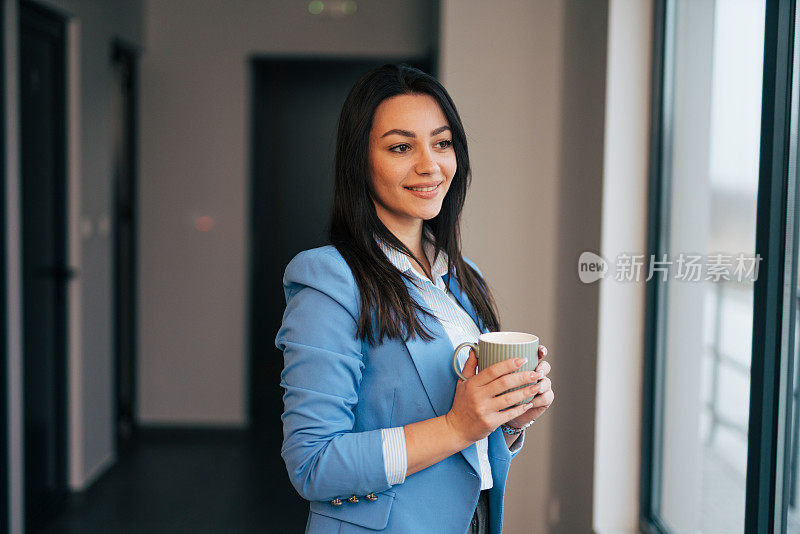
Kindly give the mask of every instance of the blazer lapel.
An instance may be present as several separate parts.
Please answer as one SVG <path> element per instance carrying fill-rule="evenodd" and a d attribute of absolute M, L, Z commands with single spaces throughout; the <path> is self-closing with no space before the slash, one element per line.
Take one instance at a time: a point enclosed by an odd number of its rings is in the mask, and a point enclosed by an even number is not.
<path fill-rule="evenodd" d="M 445 283 L 461 305 L 464 310 L 468 313 L 479 328 L 482 334 L 488 332 L 488 331 L 478 317 L 474 308 L 464 292 L 463 293 L 455 277 L 448 274 L 444 276 Z"/>
<path fill-rule="evenodd" d="M 418 337 L 410 338 L 405 344 L 413 361 L 435 413 L 439 416 L 447 414 L 451 407 L 458 379 L 452 369 L 453 346 L 439 319 L 422 315 L 421 320 L 426 329 L 435 337 L 432 341 L 426 342 Z M 454 278 L 445 274 L 445 282 L 464 309 L 475 320 L 482 332 L 486 331 L 476 317 L 475 312 L 469 300 L 461 291 Z M 480 467 L 476 446 L 473 444 L 460 452 L 476 473 L 480 476 Z M 410 296 L 422 305 L 426 305 L 417 287 L 407 282 Z"/>
<path fill-rule="evenodd" d="M 462 290 L 455 277 L 448 274 L 444 276 L 444 282 L 456 298 L 463 308 L 470 316 L 483 334 L 489 331 L 484 327 L 483 323 L 477 315 L 473 305 Z M 474 444 L 461 452 L 470 464 L 475 470 L 478 475 L 480 475 L 480 467 L 477 452 L 477 447 Z M 491 446 L 492 436 L 490 433 L 489 440 L 489 446 Z"/>
<path fill-rule="evenodd" d="M 451 366 L 453 347 L 440 321 L 435 318 L 422 315 L 421 319 L 423 326 L 433 335 L 434 339 L 428 343 L 417 336 L 409 339 L 405 344 L 410 354 L 435 413 L 439 416 L 446 414 L 451 409 L 457 378 Z M 426 306 L 424 300 L 418 289 L 414 285 L 406 282 L 411 296 L 421 305 Z"/>

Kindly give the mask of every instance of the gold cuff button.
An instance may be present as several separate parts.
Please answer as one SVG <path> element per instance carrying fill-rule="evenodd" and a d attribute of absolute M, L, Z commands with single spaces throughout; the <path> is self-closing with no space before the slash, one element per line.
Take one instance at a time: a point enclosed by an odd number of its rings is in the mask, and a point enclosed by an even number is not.
<path fill-rule="evenodd" d="M 349 499 L 348 497 L 348 501 L 352 503 L 356 503 L 360 501 L 356 495 L 352 495 Z"/>
<path fill-rule="evenodd" d="M 366 495 L 366 498 L 371 501 L 373 501 L 377 500 L 377 496 L 373 493 L 369 493 L 371 494 Z"/>
<path fill-rule="evenodd" d="M 332 505 L 337 506 L 341 506 L 342 504 L 342 503 L 341 499 L 337 498 L 336 498 L 331 501 L 331 503 Z"/>

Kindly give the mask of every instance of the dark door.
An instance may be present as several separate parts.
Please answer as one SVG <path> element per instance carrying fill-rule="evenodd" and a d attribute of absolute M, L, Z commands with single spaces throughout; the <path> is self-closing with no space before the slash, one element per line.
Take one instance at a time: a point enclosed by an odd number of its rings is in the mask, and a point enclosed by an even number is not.
<path fill-rule="evenodd" d="M 430 61 L 423 60 L 379 58 L 372 60 L 255 60 L 252 66 L 253 105 L 251 206 L 250 345 L 250 424 L 266 435 L 281 439 L 282 389 L 279 384 L 283 363 L 282 354 L 273 344 L 280 324 L 285 304 L 281 281 L 284 269 L 292 257 L 300 251 L 325 244 L 332 197 L 334 155 L 337 123 L 342 104 L 355 80 L 368 69 L 389 62 L 403 61 L 429 72 Z"/>
<path fill-rule="evenodd" d="M 70 272 L 67 266 L 66 243 L 65 132 L 65 87 L 64 26 L 60 18 L 24 1 L 20 6 L 21 188 L 22 204 L 22 237 L 24 418 L 25 492 L 26 521 L 29 531 L 34 531 L 58 510 L 66 489 L 66 393 L 65 389 L 66 335 L 66 290 Z"/>
<path fill-rule="evenodd" d="M 332 194 L 334 153 L 338 115 L 349 89 L 361 73 L 386 61 L 293 61 L 255 60 L 252 66 L 253 105 L 251 206 L 250 347 L 250 424 L 261 441 L 260 450 L 276 478 L 269 483 L 273 496 L 268 499 L 269 506 L 285 521 L 280 525 L 283 532 L 302 532 L 305 525 L 308 506 L 291 487 L 280 457 L 282 392 L 279 384 L 283 361 L 282 354 L 274 345 L 274 339 L 280 324 L 284 306 L 281 278 L 288 261 L 299 251 L 325 244 Z"/>
<path fill-rule="evenodd" d="M 282 432 L 280 416 L 283 408 L 280 376 L 283 365 L 282 353 L 273 345 L 285 306 L 281 280 L 284 270 L 290 259 L 299 251 L 325 244 L 332 196 L 334 155 L 337 123 L 341 107 L 354 81 L 367 69 L 393 60 L 376 59 L 371 61 L 301 60 L 284 61 L 256 60 L 252 66 L 253 129 L 250 228 L 251 243 L 250 313 L 250 423 L 262 442 L 259 450 L 276 476 L 269 484 L 275 495 L 269 499 L 269 506 L 286 521 L 281 527 L 283 532 L 302 532 L 306 522 L 307 505 L 291 487 L 280 454 Z"/>
<path fill-rule="evenodd" d="M 114 256 L 115 274 L 115 307 L 116 401 L 116 435 L 118 448 L 123 447 L 133 435 L 136 423 L 135 415 L 136 397 L 136 321 L 135 297 L 136 293 L 136 165 L 136 90 L 137 86 L 136 65 L 136 56 L 133 50 L 120 44 L 115 44 L 112 55 L 113 73 L 112 96 L 113 152 L 115 223 Z"/>

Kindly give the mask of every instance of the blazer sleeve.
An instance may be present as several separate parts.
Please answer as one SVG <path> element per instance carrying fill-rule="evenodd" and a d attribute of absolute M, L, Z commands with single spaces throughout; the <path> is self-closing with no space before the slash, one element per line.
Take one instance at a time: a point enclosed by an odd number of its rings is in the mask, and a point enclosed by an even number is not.
<path fill-rule="evenodd" d="M 284 406 L 282 418 L 284 434 L 282 453 L 291 482 L 301 496 L 309 501 L 326 500 L 383 491 L 390 487 L 384 465 L 381 429 L 354 433 L 354 407 L 357 403 L 364 364 L 361 341 L 356 337 L 359 310 L 357 286 L 348 265 L 334 248 L 301 251 L 287 266 L 283 280 L 286 305 L 282 323 L 275 340 L 276 346 L 283 351 L 284 367 L 281 376 Z"/>

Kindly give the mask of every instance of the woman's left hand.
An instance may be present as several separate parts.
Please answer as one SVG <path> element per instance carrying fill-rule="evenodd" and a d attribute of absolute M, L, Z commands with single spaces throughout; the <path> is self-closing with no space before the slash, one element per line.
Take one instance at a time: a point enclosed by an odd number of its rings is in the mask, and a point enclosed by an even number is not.
<path fill-rule="evenodd" d="M 538 383 L 539 389 L 532 401 L 533 407 L 528 410 L 518 417 L 509 421 L 508 426 L 520 428 L 527 424 L 531 421 L 540 417 L 549 407 L 552 403 L 554 398 L 554 394 L 550 380 L 547 376 L 551 369 L 549 362 L 543 359 L 548 353 L 548 349 L 544 346 L 540 346 L 538 353 L 539 361 L 535 370 L 541 373 L 543 376 Z"/>

